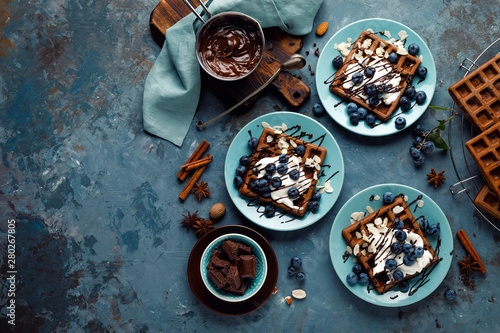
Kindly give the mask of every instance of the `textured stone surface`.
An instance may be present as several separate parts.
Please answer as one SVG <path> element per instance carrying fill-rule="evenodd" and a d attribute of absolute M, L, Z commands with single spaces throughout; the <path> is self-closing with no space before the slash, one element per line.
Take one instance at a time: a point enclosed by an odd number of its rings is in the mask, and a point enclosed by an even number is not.
<path fill-rule="evenodd" d="M 354 325 L 361 330 L 417 330 L 499 331 L 497 296 L 500 259 L 498 255 L 499 234 L 476 213 L 465 195 L 452 196 L 447 188 L 458 180 L 448 153 L 436 153 L 418 170 L 409 158 L 410 130 L 388 138 L 372 139 L 351 135 L 326 115 L 317 119 L 332 132 L 344 153 L 346 175 L 343 189 L 337 204 L 321 221 L 303 231 L 279 233 L 258 228 L 240 214 L 229 199 L 223 180 L 223 166 L 227 148 L 240 128 L 254 117 L 288 107 L 272 93 L 264 94 L 249 110 L 242 110 L 200 132 L 193 125 L 181 149 L 142 130 L 142 97 L 144 80 L 160 50 L 149 34 L 148 19 L 157 1 L 34 0 L 28 3 L 9 0 L 0 3 L 0 233 L 0 277 L 3 284 L 6 278 L 7 220 L 16 220 L 17 262 L 16 325 L 18 331 L 131 332 L 225 331 L 231 328 L 241 332 L 264 331 L 304 332 L 332 330 L 345 331 Z M 458 261 L 466 253 L 456 239 L 454 261 L 444 283 L 426 299 L 412 306 L 389 309 L 376 307 L 354 297 L 337 278 L 330 261 L 327 239 L 336 213 L 351 196 L 370 185 L 395 181 L 423 190 L 439 204 L 447 216 L 454 233 L 463 228 L 469 234 L 489 271 L 483 276 L 476 276 L 474 291 L 464 287 L 458 278 Z M 212 313 L 197 302 L 186 279 L 186 263 L 197 237 L 178 225 L 184 214 L 198 210 L 206 218 L 210 207 L 217 202 L 225 203 L 228 211 L 218 225 L 237 223 L 257 229 L 272 243 L 280 264 L 279 291 L 261 308 L 252 314 L 230 319 Z M 434 55 L 438 77 L 436 92 L 431 104 L 448 108 L 452 103 L 446 89 L 464 74 L 457 68 L 465 57 L 473 58 L 500 35 L 498 20 L 500 9 L 498 1 L 338 1 L 325 0 L 314 23 L 329 22 L 329 29 L 322 38 L 312 33 L 306 37 L 303 52 L 309 49 L 308 62 L 315 69 L 314 49 L 321 48 L 336 31 L 360 18 L 381 17 L 392 19 L 410 27 L 425 39 Z M 177 198 L 183 186 L 174 175 L 203 138 L 212 144 L 210 152 L 215 158 L 202 177 L 210 186 L 213 196 L 201 202 L 190 196 L 183 204 Z M 285 275 L 290 256 L 301 255 L 309 278 L 301 287 L 309 296 L 288 306 L 283 299 L 299 286 Z M 196 119 L 209 119 L 225 107 L 204 90 Z M 311 97 L 297 112 L 312 115 L 312 105 L 318 100 L 313 77 L 306 68 L 299 73 L 312 90 Z M 426 183 L 429 168 L 446 171 L 447 182 L 436 190 Z M 419 121 L 428 129 L 444 116 L 442 111 L 429 110 Z M 449 286 L 458 290 L 457 300 L 450 305 L 442 295 Z M 5 328 L 7 293 L 1 290 L 1 329 Z M 453 135 L 452 147 L 461 153 L 460 141 Z M 453 122 L 453 133 L 460 133 L 460 118 Z"/>

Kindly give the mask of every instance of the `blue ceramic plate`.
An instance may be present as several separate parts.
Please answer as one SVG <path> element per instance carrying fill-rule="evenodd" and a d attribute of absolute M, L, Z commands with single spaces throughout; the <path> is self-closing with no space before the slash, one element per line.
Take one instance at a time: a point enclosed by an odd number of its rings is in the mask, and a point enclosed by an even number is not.
<path fill-rule="evenodd" d="M 360 121 L 357 126 L 352 125 L 348 117 L 346 110 L 346 103 L 342 103 L 336 107 L 334 106 L 343 100 L 338 96 L 330 92 L 329 87 L 325 82 L 336 71 L 332 65 L 332 61 L 340 52 L 334 49 L 334 43 L 339 44 L 343 42 L 347 42 L 347 38 L 352 38 L 353 43 L 358 38 L 361 32 L 370 28 L 374 31 L 390 31 L 392 37 L 397 39 L 400 31 L 405 30 L 408 35 L 405 46 L 415 43 L 420 46 L 420 52 L 417 54 L 423 56 L 422 65 L 428 69 L 427 78 L 418 84 L 419 78 L 414 78 L 413 83 L 417 91 L 423 90 L 427 96 L 425 103 L 422 105 L 416 105 L 409 111 L 403 114 L 407 122 L 406 128 L 414 123 L 424 113 L 433 97 L 436 84 L 436 73 L 435 64 L 431 53 L 424 40 L 417 35 L 414 31 L 400 23 L 385 19 L 375 18 L 377 19 L 368 19 L 355 22 L 345 27 L 336 33 L 327 43 L 322 51 L 317 64 L 316 75 L 316 84 L 319 97 L 325 109 L 334 120 L 340 125 L 352 132 L 363 135 L 376 137 L 389 135 L 402 131 L 395 128 L 395 117 L 387 122 L 373 128 L 370 128 L 364 121 Z M 399 107 L 395 113 L 400 113 Z"/>
<path fill-rule="evenodd" d="M 388 307 L 396 307 L 409 305 L 417 302 L 427 297 L 440 285 L 449 270 L 452 259 L 451 253 L 453 249 L 453 239 L 450 227 L 445 215 L 436 203 L 426 195 L 415 189 L 407 186 L 396 184 L 381 184 L 366 189 L 357 194 L 347 201 L 336 216 L 331 230 L 329 243 L 330 255 L 335 270 L 340 279 L 351 292 L 360 298 L 372 304 Z M 421 287 L 411 296 L 406 293 L 400 292 L 397 287 L 381 295 L 372 290 L 368 292 L 367 287 L 359 284 L 352 286 L 347 283 L 346 278 L 347 274 L 353 270 L 352 254 L 345 263 L 342 257 L 346 250 L 346 244 L 341 234 L 342 230 L 350 224 L 350 217 L 353 212 L 364 212 L 367 205 L 376 210 L 383 206 L 382 199 L 369 201 L 372 195 L 382 196 L 387 190 L 397 195 L 402 193 L 408 196 L 408 203 L 414 202 L 420 194 L 425 204 L 414 212 L 415 202 L 410 207 L 415 217 L 423 215 L 432 223 L 440 223 L 441 229 L 440 233 L 441 241 L 439 256 L 442 260 L 429 275 L 429 281 Z M 437 237 L 428 237 L 433 248 L 436 249 Z M 410 282 L 410 288 L 418 280 L 413 278 Z"/>
<path fill-rule="evenodd" d="M 338 144 L 326 128 L 310 117 L 298 113 L 286 112 L 274 112 L 257 118 L 246 125 L 234 138 L 228 150 L 225 162 L 225 180 L 229 195 L 235 205 L 243 215 L 253 222 L 262 227 L 273 230 L 282 231 L 290 231 L 304 228 L 318 221 L 333 207 L 340 193 L 344 178 L 344 165 L 342 155 Z M 272 218 L 263 217 L 262 209 L 258 209 L 258 205 L 255 201 L 251 206 L 249 198 L 239 194 L 238 189 L 233 183 L 236 169 L 239 165 L 240 156 L 248 155 L 252 152 L 248 146 L 249 134 L 249 129 L 254 137 L 260 137 L 263 129 L 262 124 L 263 120 L 272 126 L 281 126 L 283 122 L 289 128 L 295 125 L 301 125 L 301 130 L 313 134 L 313 138 L 305 141 L 313 140 L 326 133 L 322 146 L 328 150 L 324 163 L 332 168 L 323 167 L 326 177 L 320 177 L 320 185 L 324 184 L 325 180 L 338 171 L 336 175 L 332 178 L 330 183 L 333 188 L 333 193 L 323 193 L 320 202 L 320 209 L 314 214 L 308 211 L 302 218 L 296 218 L 290 214 L 284 215 L 278 213 Z"/>
<path fill-rule="evenodd" d="M 228 302 L 240 302 L 248 299 L 256 294 L 260 290 L 263 285 L 267 275 L 267 261 L 263 251 L 259 245 L 251 238 L 241 234 L 231 233 L 219 237 L 214 240 L 208 245 L 203 254 L 200 263 L 200 268 L 202 279 L 206 287 L 212 294 L 221 299 Z M 211 254 L 215 250 L 221 251 L 223 242 L 227 240 L 230 240 L 244 244 L 252 248 L 253 253 L 257 259 L 256 270 L 256 275 L 255 279 L 249 279 L 247 289 L 243 295 L 236 295 L 217 288 L 208 276 L 207 264 L 209 263 Z"/>

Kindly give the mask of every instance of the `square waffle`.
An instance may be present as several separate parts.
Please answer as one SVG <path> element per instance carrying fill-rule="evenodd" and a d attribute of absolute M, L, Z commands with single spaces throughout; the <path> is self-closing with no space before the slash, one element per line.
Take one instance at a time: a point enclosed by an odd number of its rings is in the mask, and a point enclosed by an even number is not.
<path fill-rule="evenodd" d="M 480 190 L 477 194 L 474 200 L 475 205 L 480 208 L 487 213 L 498 220 L 500 220 L 500 202 L 495 194 L 494 194 L 486 183 Z"/>
<path fill-rule="evenodd" d="M 469 151 L 490 188 L 499 199 L 500 197 L 500 122 L 470 140 L 466 142 L 466 146 Z"/>
<path fill-rule="evenodd" d="M 308 204 L 315 192 L 315 186 L 317 182 L 317 177 L 320 171 L 315 168 L 307 167 L 305 165 L 307 159 L 317 157 L 319 166 L 323 164 L 327 151 L 326 149 L 315 144 L 309 143 L 290 135 L 284 133 L 278 132 L 271 128 L 264 128 L 258 142 L 257 148 L 251 157 L 251 162 L 247 169 L 242 186 L 238 189 L 240 194 L 251 198 L 257 199 L 266 204 L 271 204 L 280 209 L 300 217 L 305 215 Z M 293 200 L 293 208 L 283 203 L 279 203 L 271 198 L 267 198 L 258 193 L 251 188 L 252 182 L 256 180 L 258 175 L 254 170 L 254 168 L 262 158 L 272 157 L 276 157 L 283 154 L 284 150 L 280 148 L 278 142 L 282 137 L 288 142 L 292 141 L 297 145 L 303 145 L 305 148 L 305 154 L 301 157 L 297 155 L 292 145 L 285 151 L 291 160 L 293 156 L 297 156 L 302 170 L 301 174 L 307 179 L 311 181 L 310 187 L 301 194 L 297 199 Z M 284 189 L 286 185 L 282 185 L 279 189 Z M 282 178 L 286 176 L 278 175 Z"/>
<path fill-rule="evenodd" d="M 384 45 L 385 51 L 389 54 L 398 50 L 397 46 L 391 44 L 374 34 L 368 31 L 363 31 L 355 42 L 353 47 L 348 55 L 345 59 L 343 65 L 336 73 L 334 78 L 329 87 L 330 91 L 342 98 L 344 102 L 354 102 L 372 112 L 376 117 L 382 121 L 387 121 L 390 117 L 399 106 L 399 100 L 406 88 L 408 84 L 412 79 L 421 62 L 419 59 L 409 54 L 405 55 L 398 55 L 398 63 L 392 64 L 386 59 L 381 60 L 383 64 L 392 67 L 392 69 L 401 75 L 401 81 L 399 85 L 396 89 L 399 89 L 399 95 L 395 101 L 389 105 L 385 104 L 382 100 L 375 108 L 370 107 L 368 100 L 360 96 L 353 95 L 351 91 L 345 89 L 343 85 L 347 80 L 346 71 L 349 65 L 357 62 L 356 55 L 359 51 L 363 52 L 366 58 L 366 50 L 376 56 L 376 49 Z M 362 44 L 368 39 L 372 40 L 371 45 L 365 49 Z"/>
<path fill-rule="evenodd" d="M 359 248 L 359 252 L 355 255 L 363 269 L 369 276 L 369 279 L 374 289 L 380 294 L 384 293 L 396 285 L 400 282 L 391 279 L 385 270 L 374 275 L 373 268 L 375 258 L 382 256 L 377 245 L 372 251 L 367 247 L 363 248 L 363 243 L 368 243 L 367 239 L 371 234 L 370 229 L 367 225 L 374 222 L 379 217 L 383 220 L 387 218 L 387 230 L 377 228 L 382 235 L 386 235 L 389 230 L 391 230 L 393 221 L 398 218 L 404 222 L 404 228 L 418 234 L 423 242 L 423 249 L 428 251 L 432 256 L 432 261 L 419 272 L 405 277 L 405 280 L 409 279 L 418 274 L 435 262 L 439 260 L 427 238 L 420 229 L 417 221 L 412 214 L 406 203 L 402 197 L 397 197 L 392 204 L 386 205 L 370 214 L 359 221 L 342 230 L 342 236 L 351 249 Z M 392 243 L 393 239 L 386 240 L 381 241 L 388 244 Z M 403 209 L 398 213 L 395 209 L 398 205 Z M 365 237 L 358 238 L 364 233 Z"/>
<path fill-rule="evenodd" d="M 482 132 L 496 123 L 500 122 L 500 53 L 476 69 L 458 82 L 449 87 L 449 93 L 461 110 L 477 131 Z"/>

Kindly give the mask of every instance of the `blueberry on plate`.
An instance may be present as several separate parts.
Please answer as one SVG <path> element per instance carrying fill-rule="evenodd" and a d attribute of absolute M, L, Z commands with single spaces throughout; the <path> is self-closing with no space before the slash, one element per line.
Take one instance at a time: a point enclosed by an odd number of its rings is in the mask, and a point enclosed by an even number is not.
<path fill-rule="evenodd" d="M 340 56 L 336 56 L 333 60 L 332 63 L 334 68 L 337 69 L 337 70 L 341 68 L 343 64 L 343 57 L 339 55 Z"/>
<path fill-rule="evenodd" d="M 319 201 L 321 198 L 322 194 L 318 191 L 319 192 L 315 192 L 311 199 L 313 201 Z"/>
<path fill-rule="evenodd" d="M 295 187 L 291 187 L 288 191 L 288 195 L 292 200 L 297 199 L 300 195 L 300 194 L 299 190 Z"/>
<path fill-rule="evenodd" d="M 358 276 L 357 274 L 353 272 L 349 272 L 347 275 L 346 279 L 349 284 L 351 285 L 355 285 L 358 281 Z"/>
<path fill-rule="evenodd" d="M 401 254 L 403 252 L 402 245 L 401 243 L 395 242 L 391 244 L 391 252 L 397 255 Z"/>
<path fill-rule="evenodd" d="M 259 191 L 260 184 L 259 180 L 251 180 L 250 185 L 250 189 L 251 187 L 252 191 L 257 192 Z"/>
<path fill-rule="evenodd" d="M 242 156 L 240 159 L 240 164 L 246 167 L 247 166 L 250 164 L 251 160 L 252 159 L 248 156 Z"/>
<path fill-rule="evenodd" d="M 399 101 L 399 105 L 403 111 L 407 111 L 411 109 L 412 105 L 411 106 L 411 102 L 409 98 L 405 96 L 402 96 Z"/>
<path fill-rule="evenodd" d="M 265 210 L 264 212 L 267 218 L 268 217 L 274 217 L 275 215 L 275 207 L 272 205 L 267 205 L 265 206 Z"/>
<path fill-rule="evenodd" d="M 300 176 L 300 172 L 298 170 L 294 169 L 289 172 L 289 177 L 293 180 L 298 180 Z"/>
<path fill-rule="evenodd" d="M 425 129 L 422 125 L 418 124 L 413 130 L 412 132 L 412 136 L 415 137 L 422 137 L 424 135 Z"/>
<path fill-rule="evenodd" d="M 445 291 L 445 298 L 449 301 L 454 301 L 456 299 L 457 295 L 456 291 L 455 290 L 450 288 Z"/>
<path fill-rule="evenodd" d="M 360 121 L 361 120 L 364 120 L 366 118 L 367 114 L 368 113 L 366 109 L 362 107 L 359 107 L 357 112 L 359 116 Z"/>
<path fill-rule="evenodd" d="M 369 279 L 369 278 L 368 274 L 362 272 L 362 273 L 359 274 L 358 278 L 358 282 L 363 285 L 366 285 L 368 283 Z"/>
<path fill-rule="evenodd" d="M 390 63 L 395 64 L 397 61 L 397 53 L 393 52 L 389 55 L 389 57 L 387 58 Z"/>
<path fill-rule="evenodd" d="M 365 85 L 364 84 L 363 90 L 365 94 L 370 96 L 376 94 L 377 92 L 377 88 L 374 83 L 370 83 Z"/>
<path fill-rule="evenodd" d="M 409 85 L 405 90 L 403 94 L 403 95 L 407 97 L 411 100 L 414 100 L 416 97 L 416 90 L 414 86 L 413 85 Z"/>
<path fill-rule="evenodd" d="M 280 177 L 273 177 L 270 181 L 272 187 L 277 188 L 278 188 L 282 185 L 282 181 Z"/>
<path fill-rule="evenodd" d="M 349 117 L 350 123 L 355 126 L 357 126 L 359 122 L 360 118 L 359 114 L 356 112 L 354 112 L 349 115 Z"/>
<path fill-rule="evenodd" d="M 313 113 L 317 116 L 321 116 L 323 114 L 324 110 L 324 109 L 323 105 L 319 103 L 315 103 L 313 106 Z"/>
<path fill-rule="evenodd" d="M 419 105 L 423 105 L 425 103 L 426 97 L 426 93 L 423 91 L 419 91 L 417 92 L 416 93 L 416 103 Z"/>
<path fill-rule="evenodd" d="M 377 85 L 377 91 L 380 93 L 385 93 L 388 89 L 387 85 L 385 83 L 381 83 Z"/>
<path fill-rule="evenodd" d="M 247 168 L 245 166 L 241 165 L 236 168 L 236 175 L 241 176 L 245 175 Z"/>
<path fill-rule="evenodd" d="M 271 192 L 270 187 L 266 187 L 266 189 L 261 191 L 261 196 L 264 198 L 270 198 L 271 196 Z"/>
<path fill-rule="evenodd" d="M 397 232 L 396 230 L 395 237 L 397 240 L 402 242 L 406 240 L 407 236 L 407 233 L 403 230 L 398 230 Z"/>
<path fill-rule="evenodd" d="M 404 243 L 403 246 L 403 252 L 406 254 L 408 254 L 414 251 L 414 248 L 412 244 L 410 243 Z"/>
<path fill-rule="evenodd" d="M 369 66 L 364 69 L 364 75 L 368 78 L 370 78 L 374 76 L 375 71 L 376 70 L 372 67 Z"/>
<path fill-rule="evenodd" d="M 418 44 L 413 43 L 408 46 L 408 52 L 409 54 L 414 56 L 418 54 L 420 50 L 420 46 L 419 48 Z"/>
<path fill-rule="evenodd" d="M 399 281 L 401 281 L 404 277 L 404 273 L 402 271 L 398 270 L 397 270 L 393 272 L 393 276 L 394 280 Z"/>
<path fill-rule="evenodd" d="M 375 95 L 370 97 L 368 103 L 369 101 L 369 105 L 371 108 L 375 108 L 380 102 L 380 98 L 377 96 Z"/>
<path fill-rule="evenodd" d="M 427 74 L 427 68 L 424 66 L 420 65 L 417 70 L 417 73 L 420 78 L 425 79 L 425 78 Z"/>
<path fill-rule="evenodd" d="M 395 125 L 396 129 L 400 130 L 404 128 L 406 125 L 406 119 L 404 117 L 398 116 L 395 120 Z"/>
<path fill-rule="evenodd" d="M 283 163 L 280 163 L 277 168 L 277 172 L 282 175 L 287 173 L 288 169 L 288 168 L 287 164 Z"/>
<path fill-rule="evenodd" d="M 417 257 L 418 258 L 422 257 L 424 253 L 424 249 L 420 246 L 416 246 L 414 252 Z"/>
<path fill-rule="evenodd" d="M 355 274 L 359 274 L 358 275 L 362 272 L 362 268 L 360 264 L 356 264 L 354 265 L 353 266 L 352 270 Z"/>
<path fill-rule="evenodd" d="M 274 163 L 270 163 L 266 165 L 265 169 L 266 173 L 271 174 L 269 175 L 273 175 L 276 171 L 276 165 Z"/>
<path fill-rule="evenodd" d="M 405 293 L 409 291 L 409 285 L 408 281 L 402 281 L 399 283 L 399 287 L 400 291 L 401 292 Z"/>
<path fill-rule="evenodd" d="M 368 125 L 373 125 L 376 121 L 376 116 L 373 114 L 369 114 L 367 115 L 365 120 Z"/>
<path fill-rule="evenodd" d="M 297 269 L 301 267 L 302 263 L 302 259 L 298 256 L 295 256 L 291 258 L 291 266 Z"/>
<path fill-rule="evenodd" d="M 429 236 L 433 236 L 439 234 L 440 232 L 440 228 L 439 224 L 431 224 L 430 226 L 429 224 L 428 234 Z"/>
<path fill-rule="evenodd" d="M 414 157 L 413 162 L 416 167 L 419 167 L 423 165 L 425 161 L 425 159 L 424 155 L 419 156 L 421 157 L 415 158 Z"/>
<path fill-rule="evenodd" d="M 257 138 L 253 137 L 251 137 L 248 142 L 248 147 L 251 148 L 256 148 L 258 144 L 258 142 Z"/>
<path fill-rule="evenodd" d="M 397 266 L 398 265 L 396 260 L 391 258 L 392 259 L 387 259 L 385 262 L 385 267 L 389 270 L 394 270 Z"/>
<path fill-rule="evenodd" d="M 296 274 L 296 278 L 298 282 L 303 282 L 305 280 L 306 276 L 306 274 L 304 272 L 300 272 Z"/>
<path fill-rule="evenodd" d="M 362 73 L 357 72 L 352 75 L 352 81 L 354 85 L 360 85 L 363 81 L 364 77 Z"/>
<path fill-rule="evenodd" d="M 288 267 L 287 274 L 288 272 L 288 276 L 293 276 L 297 273 L 295 268 L 293 266 L 289 266 L 291 267 Z"/>
<path fill-rule="evenodd" d="M 308 205 L 308 207 L 311 212 L 315 214 L 319 210 L 319 206 L 320 206 L 318 201 L 310 201 Z"/>
<path fill-rule="evenodd" d="M 281 154 L 280 156 L 279 154 L 279 163 L 288 163 L 289 160 L 289 156 L 285 154 Z"/>
<path fill-rule="evenodd" d="M 404 223 L 401 219 L 397 218 L 396 217 L 392 223 L 391 227 L 394 229 L 399 230 L 403 229 L 404 225 Z"/>
<path fill-rule="evenodd" d="M 353 102 L 351 102 L 347 104 L 347 109 L 346 107 L 347 112 L 349 115 L 354 112 L 357 112 L 358 108 L 357 104 Z"/>
<path fill-rule="evenodd" d="M 429 229 L 429 225 L 430 225 L 428 220 L 424 217 L 423 216 L 420 222 L 419 220 L 419 226 L 423 233 L 427 234 Z"/>
<path fill-rule="evenodd" d="M 298 145 L 295 149 L 296 154 L 299 156 L 303 156 L 305 153 L 305 146 L 301 145 Z"/>
<path fill-rule="evenodd" d="M 415 262 L 415 261 L 411 259 L 411 254 L 408 254 L 403 257 L 403 264 L 407 266 L 412 266 Z"/>
<path fill-rule="evenodd" d="M 391 192 L 388 191 L 383 194 L 383 203 L 387 205 L 387 204 L 391 204 L 395 199 L 395 195 Z"/>
<path fill-rule="evenodd" d="M 427 155 L 431 154 L 434 150 L 435 148 L 435 144 L 431 141 L 427 141 L 422 145 L 421 150 L 422 152 Z"/>
<path fill-rule="evenodd" d="M 243 184 L 243 180 L 241 176 L 236 176 L 233 181 L 235 186 L 239 188 Z"/>

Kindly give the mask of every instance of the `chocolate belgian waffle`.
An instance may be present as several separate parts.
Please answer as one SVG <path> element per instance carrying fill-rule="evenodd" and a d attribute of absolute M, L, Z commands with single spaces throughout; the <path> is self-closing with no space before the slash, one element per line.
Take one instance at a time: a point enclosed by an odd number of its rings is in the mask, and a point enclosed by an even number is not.
<path fill-rule="evenodd" d="M 461 110 L 477 131 L 482 132 L 496 123 L 500 122 L 500 53 L 473 71 L 461 80 L 449 87 L 449 93 Z"/>
<path fill-rule="evenodd" d="M 474 200 L 475 205 L 496 219 L 500 220 L 500 202 L 495 194 L 491 190 L 486 183 L 480 190 L 477 194 Z"/>
<path fill-rule="evenodd" d="M 239 194 L 256 199 L 264 203 L 271 204 L 280 209 L 298 216 L 304 216 L 306 212 L 308 204 L 315 192 L 316 181 L 314 174 L 319 175 L 320 171 L 313 167 L 305 167 L 306 160 L 317 156 L 317 163 L 321 166 L 325 158 L 327 151 L 326 149 L 315 144 L 306 142 L 293 136 L 283 133 L 276 133 L 274 129 L 265 127 L 259 139 L 257 148 L 251 158 L 251 162 L 247 169 L 242 186 L 239 189 Z M 281 156 L 283 149 L 279 147 L 278 141 L 282 138 L 285 138 L 287 142 L 293 141 L 297 146 L 302 144 L 305 148 L 305 152 L 302 157 L 298 156 L 294 147 L 291 145 L 286 150 L 290 160 L 285 164 L 290 165 L 293 156 L 297 156 L 299 160 L 302 170 L 301 174 L 307 179 L 311 181 L 310 187 L 300 195 L 297 199 L 293 200 L 293 207 L 290 207 L 284 203 L 279 203 L 270 197 L 264 197 L 259 191 L 252 189 L 251 185 L 257 178 L 258 173 L 253 170 L 262 158 Z M 275 190 L 286 188 L 284 184 Z M 286 175 L 277 175 L 283 179 Z"/>
<path fill-rule="evenodd" d="M 373 271 L 374 261 L 377 256 L 380 256 L 380 250 L 374 245 L 374 249 L 371 253 L 368 246 L 363 247 L 371 233 L 367 225 L 374 222 L 379 218 L 383 219 L 388 218 L 387 229 L 391 230 L 393 221 L 398 217 L 404 224 L 404 228 L 418 234 L 422 239 L 424 244 L 423 249 L 429 251 L 433 258 L 423 270 L 440 259 L 435 254 L 434 250 L 426 237 L 420 229 L 418 222 L 414 217 L 403 198 L 397 197 L 392 204 L 386 205 L 346 228 L 342 232 L 342 236 L 350 248 L 355 249 L 358 245 L 359 252 L 355 255 L 363 269 L 369 276 L 370 281 L 375 290 L 381 294 L 387 291 L 401 282 L 392 280 L 385 270 L 375 275 Z M 403 208 L 400 213 L 396 212 L 393 209 L 399 206 Z M 407 277 L 406 275 L 405 280 L 419 274 L 420 272 Z M 364 233 L 367 237 L 358 237 Z M 389 242 L 394 241 L 390 238 Z"/>
<path fill-rule="evenodd" d="M 466 142 L 466 146 L 469 151 L 490 188 L 499 199 L 500 197 L 500 123 L 497 124 L 468 141 Z"/>
<path fill-rule="evenodd" d="M 385 121 L 391 116 L 398 107 L 400 97 L 413 77 L 417 69 L 421 63 L 419 59 L 409 54 L 405 55 L 398 55 L 397 63 L 391 64 L 385 57 L 380 64 L 391 67 L 395 72 L 401 74 L 401 81 L 398 87 L 390 88 L 394 91 L 400 91 L 399 95 L 395 101 L 389 105 L 385 104 L 382 100 L 376 107 L 370 107 L 368 100 L 363 99 L 359 92 L 356 94 L 356 87 L 347 89 L 342 86 L 348 79 L 349 72 L 346 74 L 347 67 L 351 64 L 358 62 L 355 57 L 359 51 L 363 51 L 364 57 L 368 56 L 365 50 L 370 50 L 367 52 L 376 55 L 376 50 L 381 46 L 385 45 L 384 49 L 389 54 L 398 50 L 398 47 L 368 31 L 363 31 L 355 42 L 353 47 L 348 55 L 345 59 L 342 67 L 337 71 L 335 76 L 329 87 L 330 91 L 340 97 L 345 101 L 354 102 L 372 112 L 380 120 Z M 367 39 L 372 39 L 371 45 L 366 48 L 362 47 Z M 386 78 L 375 83 L 384 83 L 390 80 Z M 363 62 L 364 65 L 370 65 L 371 61 Z"/>

